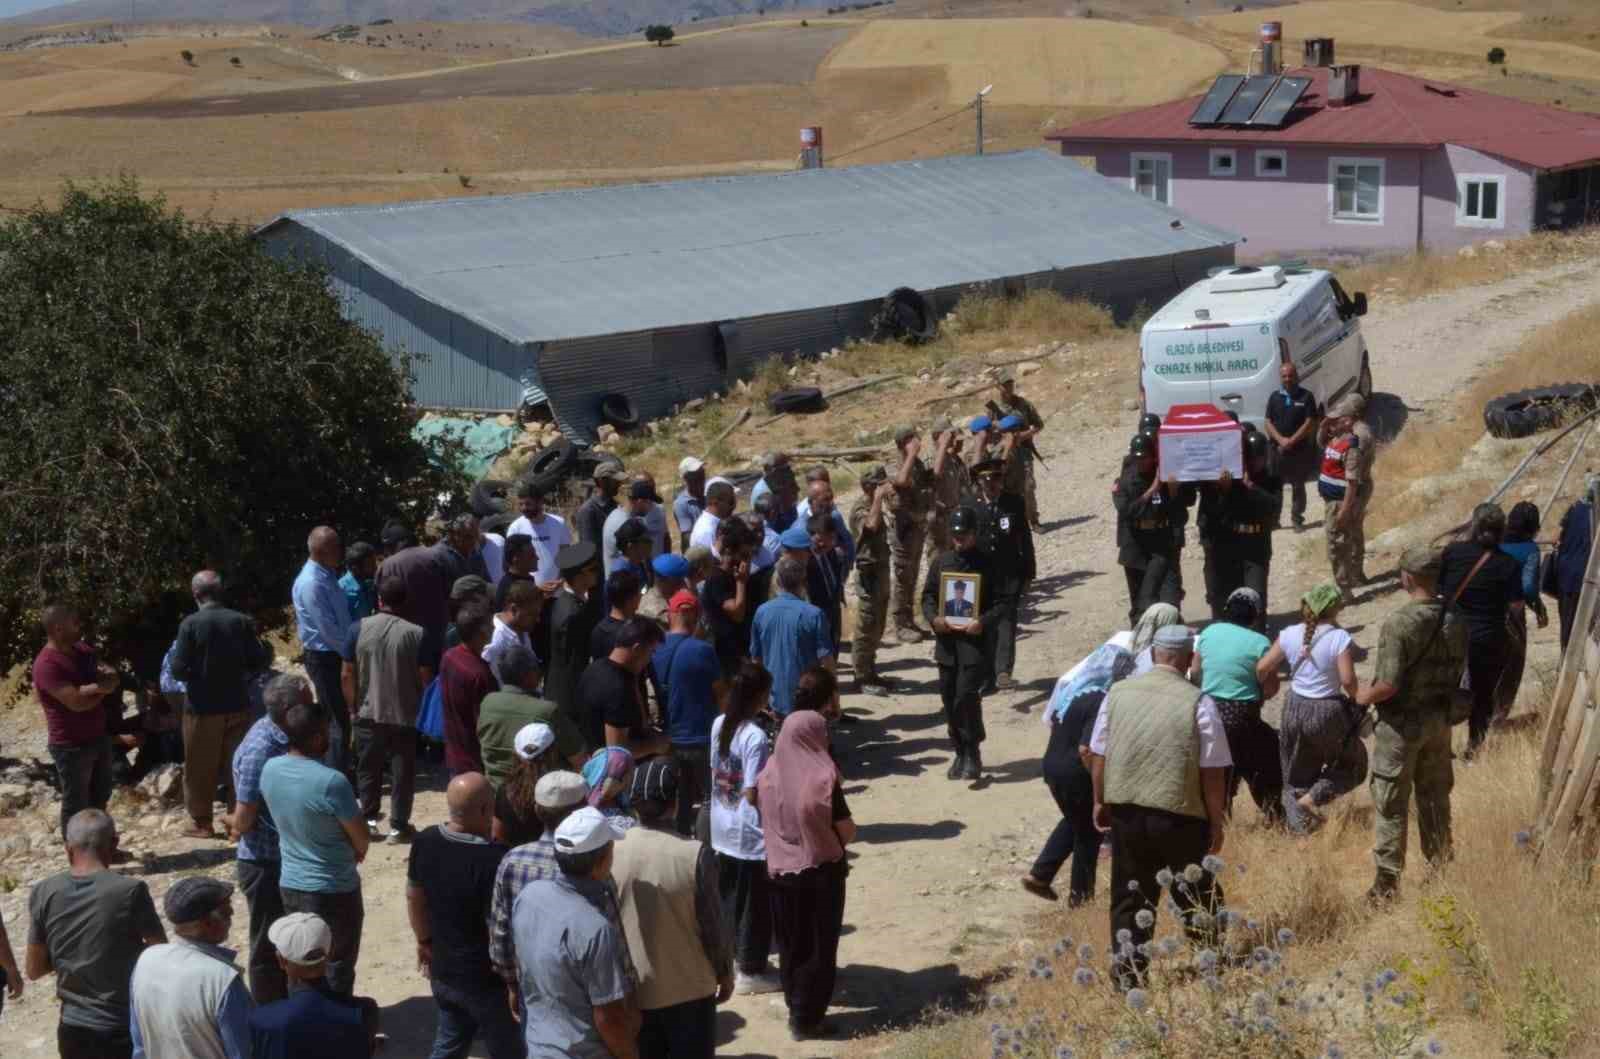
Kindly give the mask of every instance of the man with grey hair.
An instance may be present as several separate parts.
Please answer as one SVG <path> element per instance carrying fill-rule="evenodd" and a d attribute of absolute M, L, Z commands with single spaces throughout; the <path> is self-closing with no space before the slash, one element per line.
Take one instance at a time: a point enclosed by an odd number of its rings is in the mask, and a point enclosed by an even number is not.
<path fill-rule="evenodd" d="M 1096 827 L 1111 834 L 1111 937 L 1130 931 L 1132 940 L 1114 941 L 1114 971 L 1118 987 L 1125 990 L 1143 982 L 1147 959 L 1139 950 L 1153 935 L 1154 920 L 1140 913 L 1156 911 L 1164 884 L 1168 886 L 1191 941 L 1199 947 L 1215 947 L 1216 925 L 1209 913 L 1224 902 L 1208 859 L 1222 849 L 1226 814 L 1226 775 L 1232 760 L 1226 734 L 1214 702 L 1188 682 L 1186 675 L 1194 658 L 1194 634 L 1188 627 L 1174 623 L 1157 631 L 1152 647 L 1153 669 L 1117 683 L 1109 692 L 1096 719 L 1089 747 Z M 1171 882 L 1174 875 L 1184 878 L 1182 886 Z"/>
<path fill-rule="evenodd" d="M 824 611 L 804 599 L 807 576 L 807 563 L 790 555 L 778 561 L 774 578 L 776 593 L 755 612 L 751 634 L 750 657 L 764 666 L 772 676 L 770 698 L 772 710 L 780 717 L 786 717 L 793 709 L 794 694 L 801 674 L 819 663 L 831 670 L 836 664 L 832 632 Z"/>
<path fill-rule="evenodd" d="M 307 543 L 308 557 L 293 583 L 291 595 L 306 671 L 316 688 L 319 699 L 328 707 L 333 726 L 328 764 L 335 769 L 348 770 L 352 733 L 348 704 L 342 692 L 339 679 L 342 662 L 339 652 L 349 633 L 353 618 L 349 602 L 338 580 L 343 551 L 339 536 L 331 526 L 319 525 L 310 532 Z"/>
<path fill-rule="evenodd" d="M 256 1004 L 267 1004 L 286 997 L 286 978 L 267 936 L 269 927 L 283 912 L 280 884 L 281 866 L 278 831 L 261 792 L 261 774 L 267 762 L 288 752 L 288 738 L 281 726 L 285 714 L 292 706 L 313 704 L 312 685 L 305 678 L 293 673 L 276 676 L 265 690 L 266 715 L 255 722 L 243 738 L 232 759 L 232 775 L 235 798 L 232 814 L 227 818 L 230 836 L 237 841 L 236 873 L 240 890 L 245 898 L 249 915 L 246 961 L 251 993 Z"/>
<path fill-rule="evenodd" d="M 213 829 L 213 805 L 218 781 L 250 724 L 247 684 L 251 675 L 271 664 L 272 652 L 259 638 L 252 618 L 223 605 L 223 578 L 215 571 L 203 570 L 194 575 L 190 586 L 199 609 L 181 622 L 173 652 L 172 674 L 187 684 L 187 703 L 181 718 L 185 751 L 184 786 L 191 826 L 182 833 L 186 838 L 219 838 Z"/>
<path fill-rule="evenodd" d="M 174 941 L 149 947 L 139 957 L 130 982 L 130 1029 L 136 1056 L 163 1059 L 168 1056 L 182 1056 L 186 1059 L 252 1059 L 249 1019 L 253 1006 L 234 959 L 236 954 L 226 947 L 233 916 L 231 885 L 201 874 L 179 879 L 164 896 L 164 909 L 177 937 Z"/>
<path fill-rule="evenodd" d="M 25 972 L 32 981 L 54 972 L 61 1004 L 56 1046 L 62 1059 L 129 1059 L 133 1051 L 129 1017 L 129 979 L 144 947 L 167 940 L 146 883 L 113 872 L 108 868 L 118 843 L 113 819 L 98 808 L 77 811 L 64 828 L 69 869 L 35 884 L 29 896 Z"/>
<path fill-rule="evenodd" d="M 721 522 L 733 514 L 737 503 L 737 496 L 732 485 L 723 479 L 707 484 L 704 508 L 696 520 L 689 539 L 690 546 L 708 547 L 714 555 L 720 556 L 718 537 Z"/>

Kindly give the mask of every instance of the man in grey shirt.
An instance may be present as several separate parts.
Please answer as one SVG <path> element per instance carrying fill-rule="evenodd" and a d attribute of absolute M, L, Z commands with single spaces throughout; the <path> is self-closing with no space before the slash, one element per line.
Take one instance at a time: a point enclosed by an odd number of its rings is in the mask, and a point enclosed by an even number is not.
<path fill-rule="evenodd" d="M 117 833 L 112 819 L 101 810 L 85 808 L 68 819 L 65 839 L 70 868 L 36 885 L 29 896 L 29 931 L 25 960 L 27 977 L 36 980 L 54 971 L 61 1008 L 57 1037 L 59 1055 L 65 1059 L 128 1059 L 133 1051 L 129 1018 L 129 982 L 135 964 L 147 945 L 165 943 L 166 937 L 146 883 L 113 872 L 107 867 L 117 847 Z"/>
<path fill-rule="evenodd" d="M 566 818 L 553 833 L 559 877 L 528 882 L 512 906 L 512 932 L 525 1007 L 524 1030 L 530 1059 L 638 1059 L 639 1014 L 632 1000 L 635 984 L 630 975 L 626 939 L 614 916 L 607 913 L 615 899 L 609 884 L 615 842 L 626 834 L 627 821 L 607 817 L 587 806 Z"/>

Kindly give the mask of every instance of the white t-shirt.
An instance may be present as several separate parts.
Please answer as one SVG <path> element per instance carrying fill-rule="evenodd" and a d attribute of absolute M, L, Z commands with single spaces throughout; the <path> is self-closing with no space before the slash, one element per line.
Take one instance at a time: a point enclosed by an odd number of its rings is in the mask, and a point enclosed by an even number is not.
<path fill-rule="evenodd" d="M 709 509 L 699 515 L 690 536 L 690 547 L 697 547 L 702 546 L 710 549 L 713 555 L 718 555 L 716 544 L 717 532 L 722 519 L 714 514 Z"/>
<path fill-rule="evenodd" d="M 498 614 L 493 617 L 493 633 L 491 639 L 482 652 L 481 658 L 488 664 L 498 683 L 506 684 L 500 673 L 499 662 L 500 655 L 512 644 L 519 643 L 531 652 L 533 648 L 530 638 L 525 634 L 519 634 L 503 621 Z"/>
<path fill-rule="evenodd" d="M 488 579 L 491 586 L 497 586 L 504 574 L 503 560 L 504 546 L 504 539 L 499 533 L 484 533 L 479 547 L 488 572 Z"/>
<path fill-rule="evenodd" d="M 710 739 L 710 764 L 712 776 L 712 789 L 710 801 L 710 824 L 711 846 L 718 853 L 741 860 L 765 860 L 765 850 L 759 810 L 743 797 L 744 792 L 755 788 L 759 774 L 771 752 L 765 732 L 753 722 L 745 721 L 734 735 L 728 756 L 720 755 L 719 736 L 724 719 L 720 716 L 714 719 Z"/>
<path fill-rule="evenodd" d="M 1209 695 L 1200 695 L 1196 707 L 1196 724 L 1200 744 L 1198 766 L 1204 768 L 1219 768 L 1231 766 L 1233 762 L 1227 736 L 1214 702 Z M 1105 755 L 1107 743 L 1109 710 L 1103 704 L 1097 715 L 1090 742 L 1090 752 L 1101 756 Z"/>
<path fill-rule="evenodd" d="M 1318 626 L 1313 635 L 1310 658 L 1301 663 L 1303 655 L 1304 625 L 1297 623 L 1286 627 L 1279 633 L 1277 643 L 1284 653 L 1292 673 L 1291 687 L 1296 694 L 1304 698 L 1328 699 L 1337 697 L 1341 694 L 1337 660 L 1352 645 L 1352 639 L 1348 632 L 1336 626 Z"/>
<path fill-rule="evenodd" d="M 561 576 L 555 559 L 560 549 L 573 542 L 570 531 L 560 516 L 545 511 L 536 524 L 522 515 L 512 523 L 507 532 L 507 536 L 521 533 L 532 537 L 537 560 L 534 576 L 541 583 L 558 580 Z"/>

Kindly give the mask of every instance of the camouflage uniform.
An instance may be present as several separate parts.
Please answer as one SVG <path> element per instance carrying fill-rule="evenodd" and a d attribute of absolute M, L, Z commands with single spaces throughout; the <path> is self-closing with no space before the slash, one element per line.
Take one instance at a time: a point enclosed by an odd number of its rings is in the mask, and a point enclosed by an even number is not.
<path fill-rule="evenodd" d="M 1365 580 L 1363 569 L 1365 541 L 1363 524 L 1365 515 L 1364 503 L 1371 495 L 1370 479 L 1365 476 L 1370 465 L 1371 435 L 1361 423 L 1354 431 L 1357 444 L 1348 450 L 1343 460 L 1347 492 L 1342 500 L 1325 499 L 1324 524 L 1328 558 L 1333 578 L 1348 599 Z M 1342 527 L 1337 526 L 1337 518 L 1344 504 L 1352 502 L 1361 506 L 1350 526 Z M 1341 435 L 1329 440 L 1335 442 L 1341 439 Z"/>
<path fill-rule="evenodd" d="M 959 506 L 962 497 L 971 495 L 974 490 L 969 468 L 959 453 L 951 452 L 946 458 L 942 474 L 933 481 L 933 506 L 927 527 L 926 559 L 929 564 L 942 553 L 952 549 L 952 541 L 948 526 L 950 514 Z"/>
<path fill-rule="evenodd" d="M 886 625 L 890 600 L 890 519 L 887 511 L 882 512 L 880 526 L 876 531 L 867 530 L 866 521 L 872 502 L 864 495 L 857 499 L 848 516 L 848 527 L 856 542 L 855 579 L 854 586 L 857 610 L 852 642 L 852 663 L 858 684 L 876 683 L 876 654 Z"/>
<path fill-rule="evenodd" d="M 1033 453 L 1025 446 L 1018 445 L 1007 469 L 1005 481 L 1005 491 L 1020 494 L 1024 499 L 1029 523 L 1036 527 L 1039 523 Z M 1002 396 L 998 403 L 1003 415 L 1015 415 L 1022 419 L 1025 427 L 1031 429 L 1043 428 L 1043 420 L 1032 403 L 1014 391 L 1009 401 Z"/>
<path fill-rule="evenodd" d="M 894 488 L 889 503 L 891 533 L 889 542 L 893 561 L 893 589 L 892 610 L 896 632 L 915 643 L 923 636 L 914 623 L 916 587 L 920 569 L 929 514 L 933 500 L 934 483 L 931 469 L 918 457 L 914 460 L 910 489 Z"/>
<path fill-rule="evenodd" d="M 1370 427 L 1362 420 L 1357 420 L 1352 429 L 1358 440 L 1357 455 L 1357 498 L 1360 508 L 1355 524 L 1350 531 L 1354 539 L 1351 545 L 1351 554 L 1358 583 L 1363 584 L 1368 580 L 1364 567 L 1365 547 L 1364 518 L 1369 510 L 1374 488 L 1372 472 L 1377 452 L 1376 439 Z"/>
<path fill-rule="evenodd" d="M 1466 659 L 1466 631 L 1463 622 L 1441 623 L 1443 602 L 1412 600 L 1388 617 L 1381 628 L 1374 680 L 1400 688 L 1398 695 L 1376 706 L 1375 746 L 1371 760 L 1371 793 L 1376 809 L 1374 856 L 1381 888 L 1390 888 L 1404 869 L 1410 799 L 1416 795 L 1419 838 L 1424 857 L 1433 863 L 1449 857 L 1451 846 L 1450 796 L 1453 777 L 1449 707 Z"/>

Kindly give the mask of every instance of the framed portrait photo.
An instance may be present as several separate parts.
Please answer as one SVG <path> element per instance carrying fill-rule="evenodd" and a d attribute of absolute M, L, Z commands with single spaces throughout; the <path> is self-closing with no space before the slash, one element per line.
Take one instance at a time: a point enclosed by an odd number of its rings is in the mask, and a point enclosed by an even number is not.
<path fill-rule="evenodd" d="M 954 571 L 941 574 L 940 597 L 941 602 L 940 615 L 951 627 L 965 627 L 977 619 L 980 613 L 981 574 Z"/>

